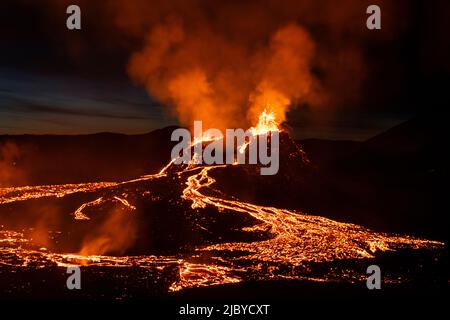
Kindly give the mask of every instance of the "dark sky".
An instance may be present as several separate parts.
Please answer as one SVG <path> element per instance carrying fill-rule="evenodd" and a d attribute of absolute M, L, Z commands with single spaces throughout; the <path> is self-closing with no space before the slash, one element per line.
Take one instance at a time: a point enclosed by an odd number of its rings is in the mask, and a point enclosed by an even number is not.
<path fill-rule="evenodd" d="M 70 1 L 82 7 L 82 31 L 70 31 L 66 29 L 65 1 L 37 0 L 2 0 L 0 6 L 0 134 L 45 133 L 72 134 L 102 132 L 142 133 L 171 124 L 175 124 L 177 120 L 169 115 L 164 106 L 150 97 L 145 90 L 131 82 L 125 68 L 130 55 L 142 46 L 143 39 L 135 34 L 116 31 L 117 12 L 101 5 L 106 1 Z M 300 106 L 289 113 L 288 124 L 299 138 L 314 137 L 340 139 L 364 139 L 423 112 L 445 113 L 449 105 L 448 91 L 450 64 L 450 43 L 448 35 L 450 28 L 450 0 L 404 1 L 399 0 L 394 7 L 380 4 L 389 19 L 383 26 L 384 30 L 346 41 L 359 47 L 363 57 L 364 73 L 359 87 L 351 86 L 352 79 L 342 82 L 336 91 L 358 90 L 357 99 L 347 99 L 327 109 L 312 110 L 307 106 Z M 326 29 L 333 29 L 333 22 L 310 20 L 305 23 L 319 45 L 321 51 L 331 55 L 339 51 L 339 42 L 331 44 Z M 365 29 L 365 11 L 354 20 Z M 122 5 L 133 6 L 133 1 L 124 2 L 116 1 Z M 345 29 L 340 39 L 346 39 Z M 315 70 L 321 78 L 321 68 Z M 356 37 L 349 32 L 348 38 Z M 366 1 L 370 4 L 378 1 Z M 319 11 L 317 15 L 326 14 Z M 348 72 L 344 67 L 342 73 Z"/>

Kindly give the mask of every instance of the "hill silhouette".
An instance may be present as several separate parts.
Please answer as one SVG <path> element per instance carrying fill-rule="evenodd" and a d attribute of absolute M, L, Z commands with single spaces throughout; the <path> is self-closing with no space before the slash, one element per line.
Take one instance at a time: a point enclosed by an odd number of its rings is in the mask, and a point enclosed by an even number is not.
<path fill-rule="evenodd" d="M 278 175 L 261 177 L 259 171 L 249 166 L 240 166 L 217 171 L 217 188 L 239 199 L 253 203 L 300 210 L 313 214 L 318 214 L 340 221 L 354 222 L 380 231 L 407 233 L 444 240 L 448 238 L 447 217 L 448 207 L 445 194 L 449 159 L 445 149 L 444 118 L 436 116 L 420 115 L 364 142 L 311 139 L 294 142 L 288 135 L 282 134 L 280 144 L 280 170 Z M 174 127 L 168 127 L 141 135 L 127 135 L 108 133 L 78 136 L 0 136 L 0 145 L 4 151 L 6 145 L 14 145 L 16 152 L 10 155 L 3 153 L 2 170 L 14 170 L 18 173 L 10 181 L 0 180 L 1 186 L 56 184 L 98 181 L 122 181 L 158 171 L 169 161 L 171 148 L 175 144 L 169 140 Z"/>

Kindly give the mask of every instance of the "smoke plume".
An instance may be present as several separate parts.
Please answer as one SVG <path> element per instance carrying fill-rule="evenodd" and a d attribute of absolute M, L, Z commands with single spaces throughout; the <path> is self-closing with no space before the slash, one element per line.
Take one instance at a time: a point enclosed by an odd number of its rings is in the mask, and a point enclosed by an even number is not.
<path fill-rule="evenodd" d="M 191 126 L 194 120 L 203 120 L 207 128 L 243 127 L 255 124 L 260 113 L 266 108 L 275 113 L 279 122 L 284 121 L 288 110 L 294 106 L 304 105 L 320 108 L 332 100 L 335 105 L 358 99 L 358 92 L 364 79 L 364 63 L 360 46 L 365 26 L 365 5 L 351 0 L 344 1 L 337 6 L 333 1 L 201 1 L 191 0 L 187 1 L 172 1 L 168 4 L 138 1 L 135 6 L 126 6 L 118 1 L 115 6 L 126 8 L 118 17 L 116 25 L 130 34 L 144 39 L 142 48 L 132 54 L 128 64 L 128 73 L 135 82 L 146 87 L 150 95 L 170 107 L 183 126 Z M 319 43 L 317 38 L 323 41 L 326 45 Z"/>
<path fill-rule="evenodd" d="M 368 86 L 380 79 L 372 77 L 383 65 L 370 49 L 382 44 L 386 45 L 410 30 L 413 17 L 410 1 L 403 0 L 395 1 L 342 0 L 338 2 L 330 0 L 227 0 L 175 0 L 167 1 L 145 0 L 76 1 L 82 10 L 82 32 L 71 32 L 55 26 L 65 25 L 65 7 L 73 2 L 69 0 L 45 0 L 47 10 L 43 13 L 45 35 L 52 34 L 48 42 L 55 42 L 59 49 L 76 67 L 85 66 L 90 70 L 101 64 L 95 72 L 100 74 L 113 57 L 120 57 L 118 68 L 125 69 L 135 83 L 146 88 L 150 96 L 168 107 L 169 112 L 176 116 L 182 125 L 191 126 L 194 120 L 203 120 L 206 127 L 245 127 L 255 124 L 256 117 L 266 107 L 275 113 L 279 122 L 285 121 L 287 111 L 297 107 L 303 107 L 329 115 L 340 108 L 359 107 L 363 98 L 367 99 Z M 368 31 L 366 27 L 366 9 L 371 3 L 382 7 L 382 30 Z M 401 65 L 390 63 L 389 67 L 395 74 L 403 74 Z M 383 79 L 381 85 L 390 79 Z M 370 59 L 377 63 L 367 63 Z"/>

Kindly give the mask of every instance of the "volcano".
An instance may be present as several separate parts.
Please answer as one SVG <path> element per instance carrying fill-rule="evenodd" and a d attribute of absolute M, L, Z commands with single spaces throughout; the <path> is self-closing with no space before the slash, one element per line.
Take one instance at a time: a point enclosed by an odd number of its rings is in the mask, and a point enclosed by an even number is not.
<path fill-rule="evenodd" d="M 384 273 L 384 283 L 409 283 L 425 274 L 428 282 L 438 281 L 443 276 L 439 272 L 445 243 L 410 236 L 373 231 L 357 224 L 333 220 L 315 213 L 309 214 L 293 204 L 309 198 L 311 189 L 317 190 L 318 168 L 298 144 L 283 131 L 280 135 L 280 169 L 278 175 L 271 177 L 261 176 L 257 165 L 177 165 L 162 161 L 158 172 L 123 181 L 94 181 L 83 183 L 30 185 L 0 188 L 0 270 L 1 296 L 42 297 L 42 285 L 47 289 L 44 296 L 63 298 L 77 297 L 99 299 L 103 298 L 126 299 L 178 292 L 193 288 L 227 285 L 239 286 L 246 283 L 282 280 L 324 282 L 364 283 L 366 278 L 365 270 L 369 265 L 381 263 L 387 267 Z M 74 293 L 64 289 L 66 267 L 80 265 L 83 271 L 83 293 Z M 277 189 L 282 191 L 284 185 L 295 186 L 296 199 L 283 209 Z M 155 131 L 153 141 L 162 139 L 166 131 Z M 125 137 L 111 135 L 109 145 L 118 148 L 114 141 Z M 44 273 L 49 282 L 41 283 Z M 145 152 L 156 153 L 156 149 Z"/>

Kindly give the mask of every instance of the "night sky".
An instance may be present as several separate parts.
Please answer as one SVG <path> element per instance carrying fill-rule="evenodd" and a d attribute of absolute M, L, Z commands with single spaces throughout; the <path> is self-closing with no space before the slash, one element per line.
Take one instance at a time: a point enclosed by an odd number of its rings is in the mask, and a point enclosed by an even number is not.
<path fill-rule="evenodd" d="M 0 134 L 79 134 L 100 132 L 143 133 L 172 124 L 177 124 L 176 118 L 172 116 L 162 104 L 149 96 L 145 89 L 133 83 L 127 74 L 126 67 L 130 54 L 142 46 L 142 38 L 133 34 L 117 32 L 115 28 L 116 14 L 100 5 L 105 1 L 93 1 L 98 5 L 87 5 L 87 1 L 71 1 L 82 6 L 82 31 L 70 31 L 66 29 L 65 1 L 49 1 L 3 0 L 0 5 Z M 395 23 L 386 23 L 384 32 L 389 36 L 375 33 L 353 41 L 362 50 L 364 59 L 364 77 L 358 91 L 359 99 L 349 99 L 329 109 L 312 110 L 307 106 L 300 106 L 289 113 L 288 124 L 298 138 L 365 139 L 423 112 L 441 114 L 446 113 L 449 105 L 448 89 L 450 68 L 450 41 L 447 33 L 450 28 L 450 1 L 432 1 L 396 1 L 396 8 L 380 6 Z M 322 24 L 305 21 L 311 32 L 324 51 L 328 50 Z M 365 28 L 365 12 L 361 12 L 361 28 Z M 338 44 L 329 51 L 339 49 Z M 127 5 L 133 6 L 133 1 L 129 1 Z M 343 91 L 347 84 L 342 82 Z"/>
<path fill-rule="evenodd" d="M 44 75 L 15 68 L 10 69 L 2 68 L 0 83 L 1 90 L 0 97 L 0 126 L 3 133 L 15 134 L 26 133 L 53 133 L 64 134 L 104 132 L 142 133 L 174 122 L 161 110 L 161 106 L 151 100 L 145 91 L 126 82 L 102 81 L 96 81 L 89 79 L 84 79 L 74 76 L 66 76 L 55 74 Z"/>

